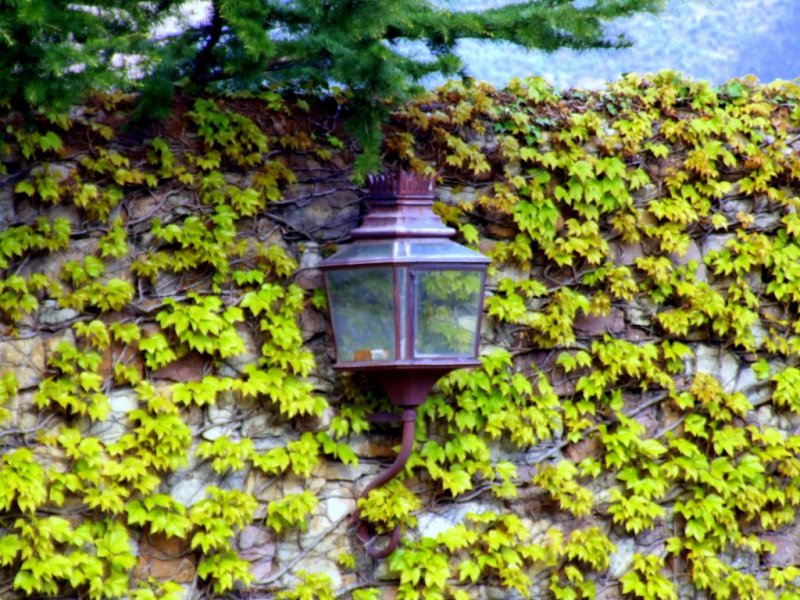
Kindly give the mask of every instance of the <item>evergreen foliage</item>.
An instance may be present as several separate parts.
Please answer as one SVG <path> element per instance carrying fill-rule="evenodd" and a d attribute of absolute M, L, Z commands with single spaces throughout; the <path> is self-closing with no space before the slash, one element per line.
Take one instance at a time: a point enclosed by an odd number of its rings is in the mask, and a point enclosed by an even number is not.
<path fill-rule="evenodd" d="M 169 65 L 196 84 L 210 83 L 239 89 L 271 83 L 318 91 L 340 84 L 346 92 L 351 111 L 349 124 L 364 151 L 356 165 L 357 174 L 378 168 L 382 125 L 391 109 L 420 89 L 420 80 L 431 74 L 455 75 L 463 67 L 453 50 L 458 39 L 469 38 L 510 41 L 527 48 L 539 48 L 550 51 L 564 46 L 580 48 L 621 46 L 626 40 L 606 38 L 604 22 L 643 10 L 657 9 L 662 0 L 597 0 L 582 6 L 560 0 L 539 0 L 482 11 L 454 12 L 428 0 L 405 0 L 386 3 L 381 0 L 302 0 L 290 2 L 263 0 L 230 1 L 213 0 L 213 16 L 206 26 L 186 32 L 168 49 L 172 57 L 181 57 Z M 423 42 L 430 54 L 427 60 L 404 50 L 403 42 Z M 175 76 L 153 79 L 149 92 L 163 98 L 163 86 L 176 80 Z M 184 52 L 186 47 L 199 48 L 196 53 Z"/>
<path fill-rule="evenodd" d="M 341 90 L 347 98 L 350 128 L 364 151 L 356 165 L 356 175 L 378 169 L 381 128 L 391 110 L 420 90 L 420 82 L 431 74 L 465 74 L 454 50 L 458 40 L 465 38 L 508 41 L 530 49 L 621 47 L 627 40 L 608 37 L 604 27 L 610 20 L 660 8 L 665 0 L 594 0 L 580 3 L 562 0 L 535 0 L 482 11 L 451 11 L 440 3 L 426 0 L 293 0 L 213 0 L 208 21 L 161 40 L 144 43 L 144 34 L 161 16 L 178 12 L 188 2 L 163 0 L 158 4 L 129 0 L 118 2 L 113 10 L 97 0 L 76 5 L 62 0 L 1 0 L 5 15 L 0 16 L 0 102 L 24 100 L 31 108 L 62 109 L 91 87 L 105 88 L 118 82 L 121 72 L 110 67 L 112 53 L 141 55 L 137 68 L 146 70 L 140 115 L 150 117 L 167 115 L 176 84 L 196 93 L 208 87 L 255 91 L 269 85 L 318 93 Z"/>
<path fill-rule="evenodd" d="M 0 0 L 0 103 L 20 109 L 37 109 L 52 113 L 62 113 L 92 88 L 106 89 L 122 83 L 125 75 L 115 57 L 142 60 L 143 53 L 148 51 L 148 28 L 176 2 L 167 0 L 157 3 L 139 0 L 88 0 L 76 3 L 65 0 Z"/>

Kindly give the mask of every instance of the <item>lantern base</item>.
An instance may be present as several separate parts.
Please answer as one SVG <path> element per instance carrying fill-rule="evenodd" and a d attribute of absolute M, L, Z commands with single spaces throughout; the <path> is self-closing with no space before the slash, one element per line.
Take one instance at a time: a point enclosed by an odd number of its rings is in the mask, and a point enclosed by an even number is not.
<path fill-rule="evenodd" d="M 402 407 L 416 407 L 424 403 L 431 389 L 440 378 L 453 370 L 453 367 L 445 368 L 437 368 L 439 369 L 382 371 L 375 374 L 375 378 L 385 390 L 392 404 Z"/>
<path fill-rule="evenodd" d="M 333 369 L 368 373 L 379 382 L 386 392 L 393 405 L 404 407 L 417 407 L 423 403 L 434 384 L 443 376 L 456 369 L 476 367 L 481 364 L 479 360 L 472 358 L 458 358 L 456 363 L 451 358 L 446 362 L 440 362 L 432 359 L 403 362 L 398 361 L 390 364 L 376 364 L 372 362 L 358 362 L 338 363 L 333 365 Z"/>

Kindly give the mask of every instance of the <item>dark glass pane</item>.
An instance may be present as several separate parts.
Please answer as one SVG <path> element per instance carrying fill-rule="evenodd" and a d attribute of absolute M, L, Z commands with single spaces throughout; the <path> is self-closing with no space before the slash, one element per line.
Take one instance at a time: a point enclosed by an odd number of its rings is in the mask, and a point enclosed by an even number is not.
<path fill-rule="evenodd" d="M 336 338 L 337 350 L 337 361 L 342 362 L 353 362 L 387 360 L 395 360 L 394 286 L 392 268 L 333 269 L 327 273 L 329 301 Z"/>
<path fill-rule="evenodd" d="M 416 356 L 447 355 L 473 356 L 477 331 L 482 275 L 480 271 L 431 270 L 416 272 L 416 287 L 415 310 L 416 325 L 415 340 L 415 352 Z"/>

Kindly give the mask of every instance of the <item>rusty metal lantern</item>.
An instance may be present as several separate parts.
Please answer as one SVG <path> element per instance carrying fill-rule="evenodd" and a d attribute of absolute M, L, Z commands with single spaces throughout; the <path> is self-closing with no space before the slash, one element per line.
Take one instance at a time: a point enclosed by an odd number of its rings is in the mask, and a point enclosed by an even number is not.
<path fill-rule="evenodd" d="M 362 495 L 383 484 L 402 470 L 412 450 L 416 410 L 439 378 L 452 370 L 478 365 L 481 318 L 488 258 L 451 240 L 455 230 L 445 226 L 433 211 L 434 179 L 401 171 L 395 175 L 381 175 L 370 178 L 368 200 L 370 209 L 361 226 L 352 231 L 353 242 L 322 262 L 334 335 L 336 355 L 335 369 L 369 373 L 383 386 L 393 404 L 404 409 L 399 415 L 374 415 L 372 421 L 403 421 L 402 450 L 393 465 L 367 486 Z M 395 529 L 387 547 L 378 551 L 368 543 L 367 550 L 374 557 L 386 557 L 399 543 L 399 529 Z M 363 522 L 359 528 L 359 536 L 369 542 L 368 528 Z"/>

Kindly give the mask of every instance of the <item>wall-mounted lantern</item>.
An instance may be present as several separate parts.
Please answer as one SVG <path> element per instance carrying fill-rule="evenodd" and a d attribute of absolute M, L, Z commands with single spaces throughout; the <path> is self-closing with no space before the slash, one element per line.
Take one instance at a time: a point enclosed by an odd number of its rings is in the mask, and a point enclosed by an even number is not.
<path fill-rule="evenodd" d="M 416 409 L 425 399 L 434 383 L 442 376 L 455 369 L 478 365 L 479 336 L 488 258 L 450 240 L 454 233 L 433 211 L 434 179 L 401 171 L 396 175 L 374 176 L 369 181 L 369 212 L 362 225 L 351 232 L 354 242 L 323 261 L 320 266 L 324 273 L 335 341 L 336 358 L 335 369 L 368 372 L 383 386 L 393 404 L 403 408 L 402 415 L 373 415 L 374 422 L 403 421 L 401 451 L 394 463 L 363 490 L 362 497 L 391 479 L 403 469 L 413 448 Z M 399 543 L 400 530 L 396 527 L 387 546 L 380 550 L 373 547 L 367 524 L 359 521 L 359 536 L 367 545 L 367 552 L 376 559 L 388 556 Z"/>

